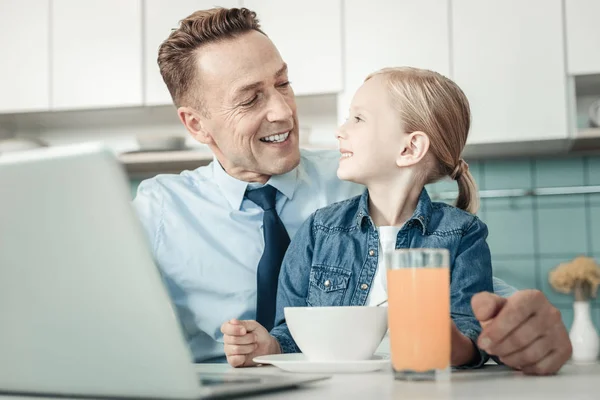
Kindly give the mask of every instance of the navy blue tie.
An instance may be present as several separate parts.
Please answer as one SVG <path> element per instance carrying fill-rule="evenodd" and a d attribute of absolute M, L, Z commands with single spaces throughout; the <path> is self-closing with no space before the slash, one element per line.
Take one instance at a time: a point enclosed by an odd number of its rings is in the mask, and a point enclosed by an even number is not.
<path fill-rule="evenodd" d="M 263 254 L 259 262 L 257 272 L 257 316 L 256 320 L 268 330 L 272 329 L 274 324 L 277 288 L 279 272 L 286 251 L 290 242 L 289 236 L 275 209 L 277 189 L 269 185 L 267 185 L 262 188 L 253 190 L 246 190 L 246 197 L 259 206 L 264 210 L 263 223 L 263 229 L 265 246 Z"/>

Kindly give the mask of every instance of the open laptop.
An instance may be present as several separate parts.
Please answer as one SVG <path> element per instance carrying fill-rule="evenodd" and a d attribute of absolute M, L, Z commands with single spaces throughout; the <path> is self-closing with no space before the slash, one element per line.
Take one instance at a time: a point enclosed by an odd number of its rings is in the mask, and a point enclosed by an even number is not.
<path fill-rule="evenodd" d="M 198 376 L 172 304 L 149 250 L 146 237 L 131 205 L 129 184 L 121 166 L 111 152 L 95 144 L 45 149 L 0 156 L 0 392 L 62 396 L 129 397 L 185 399 L 241 395 L 293 387 L 324 378 L 283 374 L 271 376 L 232 373 Z"/>

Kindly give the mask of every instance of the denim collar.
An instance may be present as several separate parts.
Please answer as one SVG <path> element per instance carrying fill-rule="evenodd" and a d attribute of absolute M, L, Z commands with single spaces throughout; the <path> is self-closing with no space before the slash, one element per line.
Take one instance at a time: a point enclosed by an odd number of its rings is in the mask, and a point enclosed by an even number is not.
<path fill-rule="evenodd" d="M 427 232 L 427 227 L 432 215 L 433 209 L 431 200 L 425 188 L 423 188 L 420 195 L 415 211 L 409 221 L 414 221 L 421 225 L 423 235 Z M 356 218 L 357 226 L 360 228 L 365 218 L 368 218 L 372 226 L 375 227 L 368 210 L 369 198 L 368 189 L 366 189 L 360 197 Z"/>
<path fill-rule="evenodd" d="M 213 176 L 216 183 L 232 208 L 239 211 L 247 188 L 249 183 L 237 179 L 229 175 L 223 168 L 215 156 L 213 162 Z M 299 168 L 297 167 L 292 170 L 284 174 L 271 176 L 266 184 L 273 186 L 289 200 L 293 199 L 293 197 L 298 181 Z"/>

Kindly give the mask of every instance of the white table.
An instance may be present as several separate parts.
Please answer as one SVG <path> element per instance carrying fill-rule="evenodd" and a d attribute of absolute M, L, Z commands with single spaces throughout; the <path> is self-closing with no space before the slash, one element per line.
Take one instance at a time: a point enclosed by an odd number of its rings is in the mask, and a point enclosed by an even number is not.
<path fill-rule="evenodd" d="M 480 370 L 470 371 L 455 371 L 448 382 L 410 382 L 394 381 L 391 371 L 359 374 L 343 374 L 333 375 L 331 379 L 307 385 L 297 389 L 251 397 L 253 399 L 283 399 L 287 400 L 306 399 L 361 399 L 366 400 L 379 399 L 483 399 L 516 400 L 520 399 L 535 400 L 565 399 L 570 400 L 591 399 L 600 400 L 600 364 L 581 366 L 567 364 L 556 376 L 540 377 L 527 376 L 502 366 L 489 365 Z M 239 369 L 232 369 L 225 365 L 206 365 L 197 367 L 199 371 L 216 372 L 226 371 L 230 373 L 251 374 L 283 374 L 287 373 L 270 366 L 266 367 Z"/>
<path fill-rule="evenodd" d="M 455 371 L 448 382 L 409 382 L 395 381 L 390 371 L 359 374 L 338 374 L 327 380 L 310 384 L 299 388 L 251 397 L 248 399 L 283 399 L 287 400 L 304 399 L 360 399 L 364 400 L 379 399 L 449 399 L 550 400 L 555 399 L 578 400 L 600 400 L 600 364 L 586 366 L 566 365 L 557 376 L 537 377 L 526 376 L 501 366 L 491 365 L 475 371 Z M 233 374 L 287 374 L 274 367 L 267 366 L 255 368 L 233 369 L 225 364 L 198 365 L 198 372 L 225 372 Z M 0 396 L 0 400 L 31 400 L 33 397 Z"/>

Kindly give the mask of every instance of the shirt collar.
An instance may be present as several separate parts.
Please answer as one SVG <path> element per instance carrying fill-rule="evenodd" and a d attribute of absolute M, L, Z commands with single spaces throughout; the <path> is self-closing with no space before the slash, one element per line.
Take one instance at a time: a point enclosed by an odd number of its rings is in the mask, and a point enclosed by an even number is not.
<path fill-rule="evenodd" d="M 274 175 L 268 180 L 267 184 L 274 187 L 285 196 L 289 200 L 293 199 L 294 193 L 298 182 L 299 168 L 297 167 L 292 170 L 284 174 L 278 175 Z"/>
<path fill-rule="evenodd" d="M 423 234 L 426 234 L 428 225 L 432 216 L 433 212 L 433 206 L 430 198 L 425 188 L 423 188 L 421 193 L 419 199 L 417 206 L 411 220 L 415 221 L 421 225 Z"/>
<path fill-rule="evenodd" d="M 427 227 L 432 215 L 433 209 L 431 200 L 425 188 L 423 188 L 418 201 L 417 206 L 410 220 L 415 222 L 421 225 L 423 235 L 427 232 Z M 360 198 L 356 216 L 356 222 L 358 227 L 360 228 L 365 218 L 368 218 L 374 228 L 375 226 L 370 217 L 368 209 L 368 190 L 365 190 Z"/>
<path fill-rule="evenodd" d="M 227 174 L 215 156 L 213 162 L 214 179 L 220 190 L 234 210 L 239 210 L 245 194 L 247 183 L 239 180 Z"/>
<path fill-rule="evenodd" d="M 235 210 L 240 210 L 248 184 L 249 183 L 237 179 L 229 175 L 223 168 L 215 156 L 213 159 L 213 172 L 215 181 L 218 186 L 230 205 Z M 288 199 L 292 200 L 298 181 L 298 167 L 284 174 L 271 176 L 267 183 L 274 187 Z"/>

